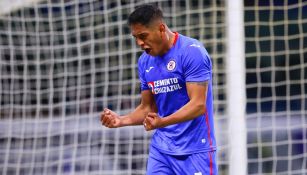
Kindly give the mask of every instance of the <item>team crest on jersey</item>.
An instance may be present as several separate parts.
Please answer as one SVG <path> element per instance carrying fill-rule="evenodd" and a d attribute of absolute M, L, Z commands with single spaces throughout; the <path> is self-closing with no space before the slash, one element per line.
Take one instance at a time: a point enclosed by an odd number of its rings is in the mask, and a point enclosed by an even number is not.
<path fill-rule="evenodd" d="M 169 61 L 167 65 L 167 69 L 170 71 L 174 70 L 176 66 L 176 62 L 174 60 L 170 60 L 172 61 Z"/>

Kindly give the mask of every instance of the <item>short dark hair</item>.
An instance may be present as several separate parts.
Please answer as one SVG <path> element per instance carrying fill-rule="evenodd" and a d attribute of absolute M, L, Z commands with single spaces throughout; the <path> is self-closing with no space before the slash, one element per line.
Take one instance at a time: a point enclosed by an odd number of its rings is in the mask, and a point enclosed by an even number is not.
<path fill-rule="evenodd" d="M 128 25 L 136 24 L 138 23 L 147 26 L 153 21 L 157 19 L 163 19 L 163 12 L 156 6 L 152 4 L 146 4 L 139 6 L 129 15 L 128 20 Z"/>

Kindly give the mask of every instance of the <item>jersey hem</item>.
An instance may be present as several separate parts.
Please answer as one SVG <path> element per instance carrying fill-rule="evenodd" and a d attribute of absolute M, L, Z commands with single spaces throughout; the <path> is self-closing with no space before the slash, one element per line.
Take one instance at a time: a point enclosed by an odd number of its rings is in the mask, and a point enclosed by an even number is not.
<path fill-rule="evenodd" d="M 197 153 L 203 152 L 207 152 L 216 151 L 217 149 L 217 147 L 216 146 L 208 148 L 204 148 L 190 151 L 179 152 L 181 153 L 177 152 L 175 152 L 164 150 L 159 147 L 152 144 L 151 146 L 154 147 L 161 152 L 165 154 L 172 155 L 187 155 Z"/>

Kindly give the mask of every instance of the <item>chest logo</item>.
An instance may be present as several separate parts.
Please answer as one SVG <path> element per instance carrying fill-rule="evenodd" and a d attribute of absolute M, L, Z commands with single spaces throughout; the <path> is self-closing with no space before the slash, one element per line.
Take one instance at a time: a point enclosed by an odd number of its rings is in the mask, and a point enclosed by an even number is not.
<path fill-rule="evenodd" d="M 182 88 L 179 83 L 179 81 L 177 77 L 172 78 L 162 79 L 150 82 L 147 83 L 148 87 L 151 89 L 152 93 L 156 95 L 158 94 L 171 92 L 179 90 Z"/>
<path fill-rule="evenodd" d="M 176 66 L 176 62 L 174 60 L 170 60 L 172 61 L 169 61 L 167 65 L 167 69 L 170 71 L 174 70 Z"/>

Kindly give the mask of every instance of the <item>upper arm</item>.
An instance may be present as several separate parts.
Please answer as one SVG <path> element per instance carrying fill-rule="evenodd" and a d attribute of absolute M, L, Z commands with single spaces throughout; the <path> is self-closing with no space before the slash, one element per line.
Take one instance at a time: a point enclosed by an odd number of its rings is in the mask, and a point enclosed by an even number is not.
<path fill-rule="evenodd" d="M 197 105 L 205 105 L 207 97 L 208 85 L 208 81 L 204 81 L 202 82 L 187 82 L 186 84 L 188 95 L 190 99 L 190 102 L 192 102 L 196 104 Z"/>
<path fill-rule="evenodd" d="M 211 79 L 211 74 L 212 66 L 210 58 L 207 52 L 204 47 L 198 47 L 190 46 L 186 48 L 186 49 L 183 56 L 183 69 L 184 77 L 186 82 L 202 82 Z"/>
<path fill-rule="evenodd" d="M 210 83 L 211 76 L 212 66 L 210 58 L 205 48 L 201 46 L 195 45 L 190 45 L 185 52 L 183 66 L 184 64 L 184 76 L 186 83 L 187 90 L 190 101 L 196 102 L 195 105 L 198 105 L 205 104 L 207 96 L 208 86 L 209 81 Z"/>

